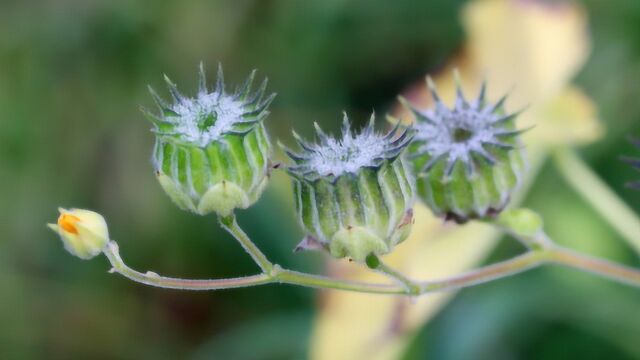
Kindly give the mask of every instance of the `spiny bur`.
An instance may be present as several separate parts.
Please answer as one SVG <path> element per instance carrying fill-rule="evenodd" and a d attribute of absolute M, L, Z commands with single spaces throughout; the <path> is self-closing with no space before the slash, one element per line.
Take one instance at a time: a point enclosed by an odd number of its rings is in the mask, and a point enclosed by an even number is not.
<path fill-rule="evenodd" d="M 427 82 L 434 101 L 434 108 L 422 110 L 416 108 L 403 99 L 400 100 L 414 114 L 416 135 L 408 150 L 408 156 L 417 175 L 417 191 L 419 196 L 431 209 L 436 215 L 461 223 L 473 219 L 494 216 L 504 209 L 521 180 L 526 169 L 524 152 L 518 136 L 524 131 L 516 129 L 515 120 L 519 113 L 506 113 L 504 108 L 505 96 L 495 103 L 488 103 L 485 95 L 486 83 L 482 84 L 479 95 L 475 100 L 467 100 L 462 92 L 460 84 L 457 80 L 455 105 L 450 108 L 443 103 L 432 81 L 429 77 Z"/>
<path fill-rule="evenodd" d="M 266 95 L 266 78 L 256 92 L 252 93 L 251 89 L 255 74 L 255 69 L 241 87 L 231 93 L 225 88 L 222 67 L 218 67 L 216 86 L 211 91 L 207 85 L 204 70 L 201 63 L 199 75 L 199 91 L 195 97 L 189 98 L 180 93 L 175 84 L 165 77 L 173 102 L 168 104 L 150 87 L 150 91 L 160 111 L 158 115 L 142 109 L 153 125 L 156 139 L 153 155 L 153 162 L 158 180 L 165 191 L 179 208 L 203 215 L 214 212 L 227 217 L 236 208 L 244 209 L 255 203 L 268 183 L 271 147 L 263 122 L 269 113 L 268 108 L 276 94 Z"/>
<path fill-rule="evenodd" d="M 293 179 L 295 200 L 298 220 L 308 235 L 297 249 L 326 248 L 335 258 L 348 257 L 363 263 L 370 254 L 379 255 L 388 253 L 408 236 L 412 223 L 412 207 L 414 196 L 414 180 L 407 165 L 401 155 L 412 139 L 412 131 L 396 127 L 385 135 L 374 132 L 374 115 L 368 125 L 358 134 L 353 133 L 348 119 L 345 113 L 341 140 L 325 134 L 316 123 L 318 143 L 309 143 L 293 132 L 301 151 L 297 153 L 285 148 L 288 155 L 295 164 L 286 169 Z"/>

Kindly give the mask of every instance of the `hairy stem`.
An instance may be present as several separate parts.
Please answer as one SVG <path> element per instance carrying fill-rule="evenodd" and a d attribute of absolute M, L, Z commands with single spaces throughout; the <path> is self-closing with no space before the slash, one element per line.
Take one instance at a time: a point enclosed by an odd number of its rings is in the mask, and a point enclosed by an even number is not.
<path fill-rule="evenodd" d="M 337 279 L 283 269 L 277 265 L 272 265 L 271 274 L 264 273 L 251 276 L 222 279 L 184 279 L 161 276 L 152 272 L 142 273 L 127 266 L 120 256 L 118 246 L 115 241 L 110 241 L 103 251 L 112 266 L 111 272 L 116 272 L 135 282 L 155 287 L 185 290 L 219 290 L 260 285 L 272 283 L 283 283 L 323 289 L 331 289 L 370 293 L 387 294 L 403 294 L 407 292 L 401 287 L 382 284 L 371 284 Z"/>
<path fill-rule="evenodd" d="M 395 281 L 401 285 L 405 288 L 407 292 L 413 295 L 419 295 L 421 290 L 421 286 L 417 283 L 409 278 L 405 275 L 395 269 L 391 268 L 386 264 L 381 261 L 379 261 L 377 265 L 374 269 L 382 273 Z"/>
<path fill-rule="evenodd" d="M 550 262 L 567 267 L 588 272 L 612 280 L 633 286 L 640 287 L 640 271 L 637 269 L 617 264 L 612 262 L 581 254 L 572 250 L 560 247 L 556 247 L 547 250 L 547 258 Z"/>
<path fill-rule="evenodd" d="M 377 294 L 407 294 L 407 290 L 404 286 L 358 282 L 327 277 L 289 270 L 283 269 L 274 275 L 275 282 L 321 289 L 328 289 Z"/>
<path fill-rule="evenodd" d="M 110 241 L 103 251 L 112 266 L 111 272 L 116 272 L 133 281 L 151 286 L 164 288 L 186 290 L 205 290 L 226 289 L 260 285 L 273 282 L 268 275 L 262 274 L 244 277 L 221 279 L 203 279 L 199 280 L 164 277 L 152 272 L 143 273 L 132 269 L 126 265 L 120 256 L 118 246 L 115 241 Z"/>
<path fill-rule="evenodd" d="M 247 253 L 251 256 L 254 261 L 261 269 L 263 273 L 270 274 L 273 268 L 273 265 L 256 245 L 251 240 L 245 232 L 240 227 L 237 223 L 235 215 L 233 214 L 226 217 L 219 217 L 219 221 L 222 227 L 234 237 L 241 245 Z"/>
<path fill-rule="evenodd" d="M 595 174 L 573 150 L 563 148 L 555 151 L 553 157 L 556 166 L 567 182 L 605 219 L 624 237 L 637 253 L 640 253 L 640 218 L 634 213 L 632 209 L 621 200 L 614 191 L 611 190 L 606 183 Z"/>
<path fill-rule="evenodd" d="M 463 274 L 440 280 L 426 282 L 422 284 L 421 293 L 440 291 L 446 291 L 459 289 L 474 286 L 491 281 L 514 275 L 524 271 L 538 266 L 545 262 L 547 255 L 546 249 L 529 251 L 524 254 L 505 261 L 500 262 L 473 270 Z"/>
<path fill-rule="evenodd" d="M 117 244 L 113 240 L 105 247 L 104 252 L 113 267 L 111 272 L 116 272 L 136 282 L 151 286 L 174 289 L 191 290 L 216 290 L 254 286 L 272 283 L 282 283 L 322 289 L 331 289 L 376 294 L 394 294 L 417 295 L 440 291 L 450 291 L 473 286 L 513 275 L 546 263 L 552 263 L 592 273 L 616 281 L 634 286 L 640 287 L 640 270 L 616 264 L 611 262 L 580 254 L 571 250 L 552 245 L 531 250 L 517 257 L 473 270 L 464 274 L 433 281 L 414 282 L 392 269 L 385 267 L 395 278 L 400 277 L 405 279 L 406 283 L 400 284 L 375 284 L 338 279 L 283 269 L 278 265 L 271 265 L 271 272 L 252 276 L 224 279 L 197 280 L 166 277 L 150 272 L 142 273 L 128 267 L 120 257 Z"/>

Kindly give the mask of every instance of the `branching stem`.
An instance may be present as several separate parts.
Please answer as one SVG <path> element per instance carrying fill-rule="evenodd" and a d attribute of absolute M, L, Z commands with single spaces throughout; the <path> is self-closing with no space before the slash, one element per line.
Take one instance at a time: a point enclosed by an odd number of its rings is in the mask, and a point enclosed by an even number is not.
<path fill-rule="evenodd" d="M 186 290 L 204 290 L 225 289 L 252 286 L 270 283 L 271 279 L 265 274 L 237 278 L 217 279 L 202 279 L 196 280 L 165 277 L 152 272 L 143 273 L 132 269 L 126 265 L 120 256 L 118 246 L 115 241 L 110 241 L 103 251 L 110 262 L 112 267 L 111 272 L 116 272 L 133 281 L 147 285 L 164 288 Z"/>
<path fill-rule="evenodd" d="M 259 266 L 263 273 L 270 274 L 273 269 L 273 265 L 264 254 L 253 242 L 237 223 L 234 213 L 226 217 L 219 217 L 219 221 L 222 227 L 234 237 L 241 245 L 247 253 L 251 256 L 255 263 Z"/>
<path fill-rule="evenodd" d="M 537 235 L 538 239 L 523 239 L 526 243 L 539 241 L 544 246 L 538 246 L 517 257 L 473 270 L 463 274 L 438 280 L 418 282 L 411 280 L 404 275 L 380 262 L 375 268 L 396 280 L 399 284 L 381 284 L 358 282 L 299 272 L 281 268 L 279 265 L 271 263 L 240 228 L 234 218 L 220 219 L 225 229 L 235 237 L 263 270 L 261 274 L 236 278 L 196 280 L 165 277 L 151 272 L 142 273 L 128 267 L 120 257 L 117 244 L 113 240 L 105 247 L 104 252 L 112 266 L 112 272 L 116 272 L 136 282 L 157 287 L 187 290 L 215 290 L 254 286 L 275 283 L 289 284 L 322 289 L 331 289 L 376 294 L 392 294 L 419 295 L 439 291 L 448 291 L 460 289 L 511 276 L 546 263 L 551 263 L 592 273 L 616 281 L 640 287 L 640 274 L 639 270 L 581 254 L 558 246 L 550 242 L 542 232 Z"/>
<path fill-rule="evenodd" d="M 375 270 L 376 270 L 382 273 L 395 281 L 399 284 L 403 286 L 406 291 L 409 295 L 419 295 L 421 292 L 421 284 L 409 278 L 405 275 L 397 270 L 390 267 L 386 264 L 381 261 L 379 261 Z"/>

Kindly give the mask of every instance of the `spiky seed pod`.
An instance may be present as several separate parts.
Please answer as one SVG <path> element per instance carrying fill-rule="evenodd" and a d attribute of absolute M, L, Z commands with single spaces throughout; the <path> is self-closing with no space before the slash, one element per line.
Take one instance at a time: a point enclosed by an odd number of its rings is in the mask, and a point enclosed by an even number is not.
<path fill-rule="evenodd" d="M 345 112 L 341 140 L 326 135 L 315 123 L 319 143 L 309 144 L 294 132 L 294 136 L 303 151 L 296 153 L 284 148 L 295 164 L 286 169 L 293 179 L 298 219 L 308 235 L 297 248 L 302 249 L 322 247 L 329 250 L 336 258 L 349 257 L 363 263 L 369 254 L 381 255 L 389 252 L 408 236 L 412 222 L 412 205 L 414 197 L 414 180 L 406 164 L 400 155 L 410 142 L 413 136 L 411 131 L 397 127 L 386 134 L 379 134 L 374 131 L 374 115 L 360 134 L 353 134 Z"/>
<path fill-rule="evenodd" d="M 262 121 L 268 116 L 268 107 L 276 94 L 265 96 L 266 79 L 254 94 L 251 89 L 255 74 L 255 69 L 242 86 L 234 92 L 227 92 L 224 84 L 222 67 L 218 66 L 216 87 L 211 92 L 207 86 L 204 70 L 201 63 L 199 74 L 199 91 L 193 99 L 181 94 L 174 83 L 164 76 L 173 100 L 172 104 L 167 103 L 150 87 L 151 93 L 160 110 L 158 115 L 142 110 L 154 125 L 156 140 L 153 155 L 153 162 L 158 180 L 165 191 L 180 208 L 202 215 L 214 212 L 226 217 L 236 208 L 246 208 L 256 202 L 268 181 L 271 146 Z"/>
<path fill-rule="evenodd" d="M 505 95 L 496 103 L 488 103 L 485 98 L 486 83 L 482 83 L 479 96 L 474 100 L 467 100 L 464 96 L 456 73 L 456 95 L 455 105 L 450 109 L 441 100 L 431 79 L 426 79 L 435 104 L 435 109 L 421 110 L 415 108 L 402 98 L 404 105 L 414 114 L 416 135 L 408 150 L 408 156 L 417 175 L 417 191 L 419 196 L 432 210 L 436 215 L 462 223 L 470 219 L 494 216 L 505 207 L 521 179 L 525 170 L 524 153 L 518 137 L 524 131 L 516 129 L 515 120 L 518 113 L 506 113 L 504 109 Z"/>
<path fill-rule="evenodd" d="M 637 158 L 627 157 L 626 156 L 621 159 L 634 167 L 636 169 L 640 171 L 640 159 Z M 640 189 L 640 181 L 633 181 L 626 183 L 627 187 L 635 189 Z M 640 148 L 640 139 L 631 139 L 632 144 L 639 148 Z"/>

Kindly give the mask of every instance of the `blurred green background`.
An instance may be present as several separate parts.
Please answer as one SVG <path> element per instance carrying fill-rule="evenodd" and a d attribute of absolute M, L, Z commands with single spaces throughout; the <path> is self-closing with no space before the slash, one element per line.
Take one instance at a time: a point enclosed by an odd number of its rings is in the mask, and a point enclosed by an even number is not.
<path fill-rule="evenodd" d="M 58 206 L 89 208 L 101 212 L 108 219 L 112 238 L 119 241 L 124 259 L 133 267 L 182 277 L 222 277 L 254 273 L 256 267 L 236 243 L 219 229 L 214 218 L 200 218 L 178 210 L 162 192 L 151 171 L 150 158 L 153 137 L 137 106 L 152 104 L 146 84 L 162 89 L 162 73 L 167 73 L 186 92 L 196 88 L 196 66 L 203 60 L 211 75 L 217 62 L 224 64 L 228 83 L 240 83 L 253 67 L 270 78 L 270 89 L 279 93 L 267 123 L 272 136 L 288 143 L 292 126 L 309 135 L 311 121 L 336 129 L 343 109 L 361 124 L 372 110 L 383 115 L 395 102 L 395 96 L 428 72 L 435 71 L 459 50 L 465 38 L 457 16 L 464 1 L 295 1 L 103 1 L 61 0 L 21 1 L 0 1 L 0 354 L 1 359 L 47 358 L 136 359 L 305 359 L 314 315 L 319 302 L 314 290 L 284 286 L 269 286 L 211 293 L 192 293 L 148 288 L 105 273 L 109 266 L 103 257 L 86 263 L 70 256 L 44 224 L 55 220 Z M 569 270 L 548 267 L 513 278 L 464 291 L 419 332 L 406 354 L 406 359 L 550 359 L 577 358 L 640 359 L 640 291 Z M 640 2 L 636 0 L 602 1 L 586 0 L 594 51 L 576 80 L 595 101 L 608 131 L 604 140 L 581 151 L 591 165 L 630 205 L 640 212 L 640 193 L 623 188 L 624 183 L 640 176 L 618 160 L 620 155 L 637 153 L 624 138 L 630 134 L 640 135 Z M 551 236 L 580 249 L 638 267 L 638 258 L 617 235 L 585 202 L 572 192 L 551 166 L 545 167 L 526 203 L 544 214 Z M 272 187 L 256 206 L 239 214 L 239 220 L 263 250 L 278 263 L 303 270 L 322 272 L 324 257 L 319 254 L 293 254 L 291 250 L 302 235 L 294 221 L 291 199 Z M 520 250 L 513 242 L 503 242 L 491 257 L 501 258 Z M 274 182 L 282 183 L 287 180 L 279 173 Z"/>

